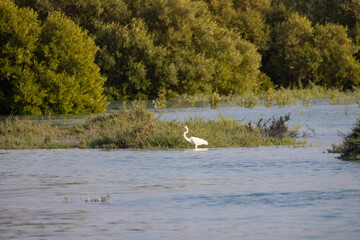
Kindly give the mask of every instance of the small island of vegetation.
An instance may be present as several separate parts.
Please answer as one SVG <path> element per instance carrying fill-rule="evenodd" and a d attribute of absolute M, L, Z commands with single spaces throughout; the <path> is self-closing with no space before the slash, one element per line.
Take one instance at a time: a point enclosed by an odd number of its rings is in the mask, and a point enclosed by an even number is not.
<path fill-rule="evenodd" d="M 197 117 L 192 117 L 184 121 L 163 121 L 153 113 L 148 111 L 143 103 L 134 101 L 130 107 L 124 104 L 120 114 L 113 113 L 100 116 L 90 119 L 81 125 L 71 126 L 60 126 L 49 121 L 33 121 L 16 117 L 9 117 L 4 121 L 0 122 L 0 149 L 61 148 L 95 148 L 112 149 L 116 148 L 149 149 L 194 148 L 183 137 L 184 128 L 186 124 L 191 130 L 191 134 L 205 138 L 209 143 L 209 148 L 220 147 L 251 147 L 281 145 L 301 145 L 305 142 L 296 139 L 297 130 L 288 128 L 289 116 L 266 120 L 260 119 L 257 124 L 246 123 L 240 124 L 233 119 L 226 118 L 220 114 L 217 119 L 205 121 Z"/>

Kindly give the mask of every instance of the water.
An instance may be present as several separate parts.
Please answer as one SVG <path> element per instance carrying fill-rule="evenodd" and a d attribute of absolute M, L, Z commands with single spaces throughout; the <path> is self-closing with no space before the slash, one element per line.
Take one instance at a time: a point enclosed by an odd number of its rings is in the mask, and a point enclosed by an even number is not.
<path fill-rule="evenodd" d="M 264 118 L 291 113 L 290 125 L 303 124 L 303 130 L 307 131 L 306 125 L 315 130 L 316 134 L 307 138 L 310 146 L 298 148 L 278 147 L 212 149 L 210 144 L 208 150 L 196 151 L 192 149 L 161 151 L 101 150 L 0 150 L 0 239 L 175 239 L 360 239 L 360 163 L 342 161 L 326 151 L 332 144 L 341 142 L 337 130 L 348 133 L 360 111 L 358 105 L 349 106 L 349 116 L 345 116 L 345 106 L 333 106 L 319 103 L 307 108 L 300 106 L 246 109 L 237 107 L 219 109 L 222 114 L 240 121 L 257 121 L 262 114 Z M 186 109 L 168 109 L 160 115 L 165 119 L 183 119 L 190 115 L 197 115 L 204 118 L 216 118 L 219 111 L 206 108 L 190 108 Z M 103 203 L 84 201 L 88 198 L 97 198 L 110 193 L 112 199 Z M 72 199 L 67 204 L 64 199 L 67 195 Z"/>

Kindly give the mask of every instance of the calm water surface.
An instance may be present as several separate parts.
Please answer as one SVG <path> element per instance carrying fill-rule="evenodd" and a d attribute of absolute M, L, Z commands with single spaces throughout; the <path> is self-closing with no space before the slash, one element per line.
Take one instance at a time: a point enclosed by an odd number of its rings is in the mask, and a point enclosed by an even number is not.
<path fill-rule="evenodd" d="M 341 142 L 337 130 L 348 133 L 360 111 L 359 106 L 349 106 L 349 116 L 345 115 L 345 106 L 333 106 L 319 103 L 307 108 L 300 106 L 246 109 L 237 107 L 214 110 L 202 108 L 180 109 L 168 109 L 160 115 L 166 119 L 182 119 L 195 115 L 208 119 L 215 118 L 219 112 L 240 121 L 257 121 L 262 114 L 265 118 L 291 113 L 290 125 L 303 124 L 302 131 L 309 131 L 308 127 L 315 130 L 315 135 L 308 135 L 307 140 L 312 146 L 297 148 L 279 147 L 212 149 L 210 142 L 208 150 L 196 151 L 192 149 L 161 151 L 101 150 L 0 150 L 0 239 L 281 239 L 360 239 L 360 163 L 342 161 L 326 151 L 332 144 Z M 88 198 L 98 198 L 110 193 L 111 199 L 106 203 L 84 202 Z M 71 198 L 69 204 L 64 201 L 65 195 Z"/>

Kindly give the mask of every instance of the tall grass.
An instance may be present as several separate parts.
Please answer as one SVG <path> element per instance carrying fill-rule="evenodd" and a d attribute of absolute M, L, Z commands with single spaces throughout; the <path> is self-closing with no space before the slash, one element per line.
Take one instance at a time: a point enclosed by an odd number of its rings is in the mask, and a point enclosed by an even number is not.
<path fill-rule="evenodd" d="M 66 128 L 60 128 L 47 122 L 36 122 L 27 120 L 13 119 L 7 119 L 0 123 L 0 148 L 102 148 L 111 149 L 116 148 L 149 149 L 190 148 L 194 147 L 183 138 L 184 126 L 188 126 L 190 130 L 187 136 L 195 136 L 203 138 L 209 142 L 208 147 L 252 147 L 278 145 L 296 145 L 304 143 L 295 138 L 287 128 L 283 131 L 284 135 L 272 136 L 258 126 L 249 123 L 245 124 L 240 124 L 233 119 L 224 117 L 220 113 L 216 119 L 206 121 L 198 117 L 190 117 L 184 121 L 164 121 L 147 110 L 145 104 L 134 101 L 131 106 L 124 104 L 121 110 L 120 114 L 113 113 L 96 117 L 87 121 L 82 125 Z"/>

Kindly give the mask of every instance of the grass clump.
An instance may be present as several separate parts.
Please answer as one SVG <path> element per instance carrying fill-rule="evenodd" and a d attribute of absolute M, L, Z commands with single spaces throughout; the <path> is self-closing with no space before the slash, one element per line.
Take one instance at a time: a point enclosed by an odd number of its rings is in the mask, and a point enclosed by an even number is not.
<path fill-rule="evenodd" d="M 239 102 L 238 103 L 239 106 L 247 108 L 253 108 L 257 105 L 258 101 L 258 97 L 252 93 L 248 94 L 245 94 L 241 97 Z"/>
<path fill-rule="evenodd" d="M 220 105 L 221 101 L 221 97 L 218 93 L 214 92 L 210 97 L 209 99 L 209 103 L 211 108 L 218 108 Z"/>
<path fill-rule="evenodd" d="M 265 106 L 268 107 L 272 107 L 274 103 L 275 99 L 275 94 L 273 89 L 271 88 L 267 90 L 264 97 Z"/>
<path fill-rule="evenodd" d="M 193 146 L 183 138 L 184 126 L 188 126 L 189 130 L 188 137 L 193 136 L 199 137 L 209 141 L 209 148 L 218 147 L 251 147 L 281 145 L 297 145 L 303 143 L 296 140 L 287 127 L 287 122 L 290 118 L 273 119 L 274 124 L 272 128 L 266 128 L 265 125 L 246 123 L 248 124 L 241 124 L 230 118 L 225 118 L 223 115 L 219 114 L 217 119 L 206 121 L 197 117 L 191 117 L 185 121 L 164 121 L 147 110 L 145 104 L 141 102 L 134 101 L 131 106 L 124 104 L 119 114 L 113 113 L 96 117 L 87 121 L 82 125 L 65 128 L 60 128 L 47 122 L 37 122 L 28 120 L 12 119 L 7 119 L 0 124 L 0 144 L 1 148 L 97 148 L 114 149 L 119 148 L 144 149 L 192 148 Z M 277 128 L 282 134 L 272 134 L 273 128 Z"/>
<path fill-rule="evenodd" d="M 356 161 L 360 161 L 360 118 L 358 118 L 357 121 L 356 125 L 352 130 L 352 131 L 349 135 L 345 137 L 341 145 L 333 145 L 333 149 L 328 151 L 336 153 L 340 153 L 340 158 L 344 160 Z"/>

